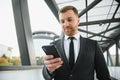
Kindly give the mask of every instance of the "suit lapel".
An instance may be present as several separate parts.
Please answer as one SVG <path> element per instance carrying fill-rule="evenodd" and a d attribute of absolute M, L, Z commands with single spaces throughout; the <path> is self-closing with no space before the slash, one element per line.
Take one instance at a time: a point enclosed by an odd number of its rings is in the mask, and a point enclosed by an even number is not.
<path fill-rule="evenodd" d="M 61 57 L 69 72 L 71 72 L 71 70 L 69 64 L 69 63 L 65 54 L 64 45 L 64 39 L 62 39 L 64 38 L 60 39 L 59 43 L 56 45 L 58 49 L 58 51 L 61 53 Z M 76 70 L 76 68 L 79 64 L 83 64 L 81 62 L 81 56 L 82 58 L 81 54 L 84 54 L 86 45 L 86 43 L 80 35 L 80 48 L 78 56 L 75 64 L 73 68 L 72 72 Z"/>
<path fill-rule="evenodd" d="M 64 38 L 60 39 L 59 43 L 56 45 L 58 49 L 61 54 L 61 57 L 69 72 L 70 70 L 70 68 L 69 63 L 66 56 L 64 48 L 64 39 L 62 39 Z"/>

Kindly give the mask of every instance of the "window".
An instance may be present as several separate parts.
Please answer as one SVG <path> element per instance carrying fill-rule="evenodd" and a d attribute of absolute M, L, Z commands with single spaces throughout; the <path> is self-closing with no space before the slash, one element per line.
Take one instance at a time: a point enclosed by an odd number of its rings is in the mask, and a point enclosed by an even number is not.
<path fill-rule="evenodd" d="M 116 48 L 114 44 L 109 50 L 113 63 L 114 66 L 116 61 L 116 59 L 115 61 L 116 55 Z"/>
<path fill-rule="evenodd" d="M 0 66 L 7 66 L 11 65 L 9 66 L 14 65 L 21 65 L 20 56 L 18 45 L 17 37 L 16 32 L 14 20 L 12 5 L 11 0 L 1 0 L 0 3 Z"/>
<path fill-rule="evenodd" d="M 28 5 L 30 18 L 31 26 L 32 33 L 37 32 L 44 32 L 48 33 L 46 32 L 54 33 L 57 35 L 56 36 L 62 34 L 61 33 L 61 28 L 59 23 L 51 11 L 47 5 L 44 0 L 28 0 Z M 42 63 L 42 56 L 45 55 L 45 54 L 42 49 L 41 47 L 42 45 L 46 45 L 53 41 L 55 39 L 50 39 L 54 36 L 56 35 L 50 36 L 52 35 L 44 34 L 39 33 L 37 36 L 37 37 L 38 38 L 34 38 L 36 35 L 33 35 L 33 43 L 34 43 L 35 53 L 36 60 L 38 65 L 41 65 Z"/>

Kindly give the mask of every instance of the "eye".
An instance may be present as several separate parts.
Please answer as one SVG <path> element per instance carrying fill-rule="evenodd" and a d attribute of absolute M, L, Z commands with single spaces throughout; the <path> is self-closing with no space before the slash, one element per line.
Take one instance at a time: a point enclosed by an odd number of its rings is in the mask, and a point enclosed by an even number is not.
<path fill-rule="evenodd" d="M 66 21 L 62 20 L 61 19 L 60 23 L 64 23 Z"/>

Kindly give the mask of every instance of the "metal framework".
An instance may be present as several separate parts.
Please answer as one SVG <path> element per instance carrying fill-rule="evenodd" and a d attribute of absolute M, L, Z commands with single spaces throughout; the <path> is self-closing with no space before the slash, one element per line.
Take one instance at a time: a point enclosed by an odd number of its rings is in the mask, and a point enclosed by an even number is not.
<path fill-rule="evenodd" d="M 88 26 L 89 28 L 89 25 L 104 24 L 109 23 L 109 24 L 113 23 L 118 22 L 119 23 L 120 22 L 120 18 L 114 18 L 115 15 L 119 7 L 119 3 L 118 6 L 115 11 L 113 15 L 112 19 L 103 20 L 93 21 L 83 22 L 79 24 L 79 28 L 81 26 Z M 120 25 L 118 25 L 114 27 L 109 29 L 106 29 L 106 31 L 103 31 L 99 33 L 96 33 L 85 30 L 79 29 L 79 31 L 89 34 L 92 34 L 94 36 L 90 36 L 87 38 L 93 38 L 91 37 L 99 36 L 105 38 L 109 40 L 113 40 L 115 39 L 111 36 L 106 37 L 105 35 L 100 35 L 102 34 L 115 29 L 118 29 Z M 45 0 L 45 1 L 53 12 L 53 13 L 56 17 L 58 20 L 58 13 L 57 13 L 59 9 L 58 10 L 58 6 L 60 3 L 57 4 L 56 1 L 52 0 Z M 96 0 L 94 1 L 79 13 L 79 17 L 80 17 L 86 13 L 91 9 L 96 6 L 96 5 L 102 1 L 103 0 Z M 57 8 L 54 10 L 52 9 Z M 61 3 L 64 4 L 64 2 Z M 67 3 L 66 1 L 65 3 Z M 111 25 L 107 25 L 109 26 Z"/>
<path fill-rule="evenodd" d="M 93 25 L 100 24 L 112 23 L 116 22 L 120 22 L 120 18 L 112 18 L 114 19 L 101 20 L 95 21 L 83 22 L 78 25 L 80 26 Z"/>
<path fill-rule="evenodd" d="M 99 3 L 103 1 L 101 0 L 96 0 L 94 1 L 89 5 L 87 7 L 87 1 L 86 4 L 86 8 L 84 9 L 79 13 L 79 17 L 84 16 L 82 15 L 86 14 L 86 22 L 84 22 L 80 23 L 78 27 L 85 26 L 86 26 L 86 30 L 80 29 L 79 27 L 79 31 L 88 34 L 86 35 L 91 34 L 93 35 L 91 36 L 87 36 L 87 38 L 92 38 L 97 37 L 95 36 L 101 37 L 101 41 L 100 39 L 98 42 L 102 48 L 104 52 L 107 51 L 107 55 L 109 60 L 110 60 L 112 66 L 113 64 L 109 51 L 108 51 L 111 46 L 115 44 L 117 44 L 115 45 L 119 44 L 120 36 L 119 38 L 120 34 L 120 17 L 116 18 L 115 19 L 115 15 L 116 15 L 120 5 L 119 0 L 115 0 L 119 3 L 118 4 L 115 11 L 114 12 L 111 19 L 98 20 L 94 21 L 88 21 L 89 17 L 87 12 L 97 5 Z M 94 25 L 106 24 L 106 23 L 108 24 L 106 30 L 104 31 L 98 32 L 100 33 L 95 33 L 91 31 L 88 31 L 89 26 Z M 57 0 L 45 0 L 45 1 L 48 5 L 50 8 L 51 9 L 53 7 L 55 7 L 62 4 L 62 5 L 68 3 L 73 2 L 75 1 L 70 0 L 72 1 L 67 1 L 59 3 L 57 3 Z M 55 10 L 56 11 L 52 10 L 54 15 L 55 15 L 58 20 L 58 15 L 57 13 L 59 9 L 55 9 Z M 112 31 L 114 32 L 110 34 L 112 35 L 106 36 L 105 35 L 105 34 L 110 31 Z M 119 63 L 119 57 L 116 57 L 116 67 Z M 118 23 L 117 25 L 111 28 L 108 27 L 110 27 L 112 23 Z M 118 56 L 118 47 L 120 46 L 116 46 L 116 56 Z M 105 39 L 107 40 L 103 40 L 103 38 Z M 110 5 L 113 6 L 113 5 L 114 4 Z M 51 3 L 52 1 L 52 5 Z"/>
<path fill-rule="evenodd" d="M 23 65 L 28 65 L 35 64 L 35 58 L 33 58 L 34 54 L 33 55 L 34 51 L 34 48 L 32 47 L 33 45 L 32 38 L 32 34 L 30 28 L 29 14 L 28 11 L 27 0 L 12 0 L 14 15 L 15 19 L 15 23 L 17 32 L 18 40 L 20 49 L 21 57 L 22 61 L 21 59 Z M 97 36 L 107 39 L 105 40 L 102 39 L 98 41 L 100 44 L 103 50 L 103 51 L 107 51 L 113 44 L 119 44 L 120 36 L 120 17 L 116 18 L 115 17 L 116 14 L 120 5 L 119 3 L 118 6 L 117 6 L 111 19 L 104 20 L 100 20 L 84 22 L 78 25 L 81 26 L 87 26 L 89 27 L 91 25 L 102 24 L 100 23 L 104 24 L 108 23 L 108 25 L 105 31 L 101 31 L 100 33 L 96 33 L 86 30 L 79 29 L 79 31 L 83 32 L 84 33 L 91 34 L 93 35 L 86 38 L 92 38 L 96 36 Z M 58 12 L 59 8 L 57 2 L 56 4 L 56 0 L 45 0 L 46 3 L 49 7 L 55 16 L 58 21 Z M 94 7 L 99 3 L 103 1 L 101 0 L 96 0 L 94 1 L 79 13 L 79 17 L 83 16 L 86 13 Z M 109 31 L 113 31 L 113 33 L 111 35 L 107 36 L 105 36 L 105 32 L 106 33 Z M 115 26 L 111 28 L 108 27 L 112 24 L 110 23 L 117 23 L 119 24 Z M 116 65 L 118 65 L 119 61 L 118 63 L 119 57 L 116 57 Z M 120 46 L 116 46 L 116 55 L 118 55 L 118 47 Z M 50 39 L 57 38 L 59 37 L 56 35 Z M 34 35 L 36 35 L 37 32 L 33 34 Z M 34 38 L 40 38 L 35 36 Z M 44 35 L 43 36 L 42 34 L 43 38 L 45 38 Z M 48 34 L 49 34 L 49 32 L 45 33 Z M 43 31 L 42 33 L 45 34 Z M 117 0 L 116 0 L 116 1 L 120 2 Z M 39 33 L 40 35 L 41 33 L 41 32 Z M 89 15 L 88 18 L 89 20 Z"/>
<path fill-rule="evenodd" d="M 91 9 L 100 2 L 103 0 L 96 0 L 94 1 L 88 6 L 83 10 L 81 10 L 83 11 L 79 13 L 79 17 L 80 17 L 90 10 Z"/>
<path fill-rule="evenodd" d="M 30 26 L 29 14 L 28 11 L 27 0 L 12 0 L 13 9 L 15 21 L 15 23 L 17 35 L 19 45 L 20 53 L 21 61 L 22 65 L 34 65 L 36 64 L 34 51 L 32 38 L 32 34 Z"/>
<path fill-rule="evenodd" d="M 35 31 L 37 32 L 33 32 L 33 39 L 47 39 L 54 40 L 60 37 L 56 34 L 52 32 L 48 31 Z"/>

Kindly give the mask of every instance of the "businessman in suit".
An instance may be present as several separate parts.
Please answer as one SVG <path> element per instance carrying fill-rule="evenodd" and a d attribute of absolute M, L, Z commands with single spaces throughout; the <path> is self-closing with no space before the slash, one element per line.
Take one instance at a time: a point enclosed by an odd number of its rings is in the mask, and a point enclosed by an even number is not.
<path fill-rule="evenodd" d="M 61 9 L 60 10 L 58 14 L 59 14 L 59 18 L 62 29 L 63 33 L 64 31 L 64 36 L 63 36 L 58 40 L 55 41 L 51 44 L 54 44 L 57 48 L 59 52 L 61 57 L 59 58 L 54 58 L 54 56 L 52 55 L 45 55 L 44 58 L 44 63 L 45 65 L 43 69 L 43 75 L 45 79 L 46 80 L 53 80 L 51 79 L 58 80 L 94 80 L 94 74 L 96 71 L 96 75 L 98 79 L 99 80 L 111 80 L 110 77 L 108 69 L 102 52 L 99 46 L 96 41 L 85 38 L 84 39 L 81 35 L 80 37 L 80 33 L 78 30 L 78 24 L 80 23 L 80 19 L 78 17 L 78 12 L 76 8 L 72 6 L 66 6 Z M 72 44 L 72 48 L 71 46 Z"/>

